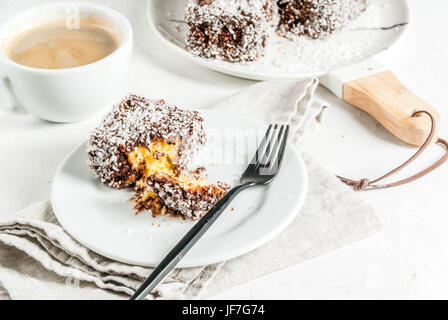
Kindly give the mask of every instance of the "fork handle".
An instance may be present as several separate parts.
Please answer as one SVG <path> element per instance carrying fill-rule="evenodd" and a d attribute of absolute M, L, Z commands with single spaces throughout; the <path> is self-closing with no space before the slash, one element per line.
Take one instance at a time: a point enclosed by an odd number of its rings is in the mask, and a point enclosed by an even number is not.
<path fill-rule="evenodd" d="M 200 219 L 180 241 L 168 254 L 162 261 L 153 271 L 131 298 L 131 300 L 143 300 L 167 275 L 189 251 L 206 232 L 217 219 L 235 197 L 237 195 L 243 190 L 255 184 L 253 183 L 247 183 L 235 187 L 228 191 L 224 197 L 213 207 L 209 211 L 205 216 Z"/>

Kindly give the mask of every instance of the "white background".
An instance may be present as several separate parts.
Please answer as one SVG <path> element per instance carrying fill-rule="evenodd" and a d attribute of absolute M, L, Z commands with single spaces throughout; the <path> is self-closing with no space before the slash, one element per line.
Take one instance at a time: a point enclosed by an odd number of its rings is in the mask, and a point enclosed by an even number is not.
<path fill-rule="evenodd" d="M 395 189 L 359 192 L 359 196 L 375 209 L 384 226 L 383 231 L 376 236 L 306 262 L 257 279 L 229 290 L 215 297 L 221 299 L 230 298 L 235 299 L 362 298 L 448 298 L 448 207 L 447 203 L 448 165 L 418 181 Z M 85 138 L 96 119 L 68 125 L 52 124 L 36 119 L 21 108 L 11 108 L 4 88 L 0 89 L 0 218 L 4 218 L 37 201 L 48 199 L 53 175 L 57 167 L 68 152 Z M 147 24 L 145 11 L 146 1 L 129 0 L 96 1 L 114 7 L 127 16 L 133 25 L 136 42 L 133 64 L 126 91 L 165 99 L 182 106 L 203 108 L 254 83 L 222 75 L 195 65 L 171 52 L 151 34 Z M 355 178 L 375 178 L 407 159 L 416 150 L 396 140 L 367 115 L 340 101 L 324 88 L 319 88 L 318 95 L 330 104 L 322 129 L 308 142 L 307 150 L 314 155 L 332 172 Z M 378 59 L 391 68 L 406 86 L 432 104 L 441 114 L 441 137 L 448 137 L 448 45 L 446 41 L 448 2 L 441 0 L 410 0 L 412 21 L 405 37 L 389 50 L 379 55 Z M 4 1 L 0 1 L 0 20 L 23 8 L 47 1 L 25 0 Z M 408 175 L 430 164 L 443 154 L 441 148 L 433 146 L 422 158 L 399 176 Z"/>

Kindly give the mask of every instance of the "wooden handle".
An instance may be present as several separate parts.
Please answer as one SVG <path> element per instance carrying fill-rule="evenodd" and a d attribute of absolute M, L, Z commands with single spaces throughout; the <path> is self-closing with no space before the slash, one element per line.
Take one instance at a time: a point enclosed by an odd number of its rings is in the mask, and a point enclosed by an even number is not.
<path fill-rule="evenodd" d="M 417 111 L 424 110 L 429 112 L 433 115 L 436 126 L 436 133 L 434 139 L 434 143 L 437 139 L 440 122 L 440 116 L 438 112 L 426 102 L 414 94 L 401 84 L 391 71 L 387 71 L 346 82 L 343 86 L 343 100 L 368 113 L 378 121 L 389 131 L 399 139 L 411 145 L 420 146 L 424 143 L 430 133 L 431 127 L 431 119 L 426 115 L 411 116 Z"/>

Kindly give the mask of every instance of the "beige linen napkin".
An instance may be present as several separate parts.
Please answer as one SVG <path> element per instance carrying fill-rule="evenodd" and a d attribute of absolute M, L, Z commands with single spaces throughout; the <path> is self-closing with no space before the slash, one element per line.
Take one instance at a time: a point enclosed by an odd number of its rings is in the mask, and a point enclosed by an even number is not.
<path fill-rule="evenodd" d="M 311 156 L 302 153 L 309 173 L 309 192 L 303 208 L 292 224 L 280 235 L 268 243 L 245 255 L 229 261 L 203 267 L 176 269 L 164 280 L 148 298 L 153 299 L 174 299 L 208 297 L 241 283 L 314 257 L 372 235 L 380 230 L 380 225 L 371 208 L 356 197 L 354 193 L 318 164 Z M 64 231 L 56 220 L 50 202 L 46 201 L 30 207 L 15 215 L 13 220 L 0 222 L 0 299 L 105 299 L 128 298 L 150 273 L 151 269 L 127 265 L 102 257 L 79 244 Z M 318 82 L 315 78 L 304 81 L 279 81 L 261 82 L 217 104 L 212 108 L 240 113 L 269 122 L 289 122 L 293 129 L 292 142 L 300 148 L 306 138 L 321 121 L 324 105 L 312 98 Z"/>

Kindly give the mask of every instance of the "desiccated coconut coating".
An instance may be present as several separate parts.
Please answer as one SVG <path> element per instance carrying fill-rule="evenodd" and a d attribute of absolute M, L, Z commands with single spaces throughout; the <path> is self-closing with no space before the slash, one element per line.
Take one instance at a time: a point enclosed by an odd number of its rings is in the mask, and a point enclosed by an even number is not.
<path fill-rule="evenodd" d="M 342 29 L 348 22 L 357 18 L 361 13 L 367 9 L 367 0 L 278 0 L 278 4 L 280 20 L 278 31 L 281 35 L 292 39 L 297 36 L 306 36 L 312 38 L 322 38 Z"/>
<path fill-rule="evenodd" d="M 207 58 L 215 58 L 232 62 L 246 62 L 255 61 L 264 56 L 270 37 L 276 28 L 278 35 L 294 40 L 295 37 L 304 36 L 316 39 L 326 37 L 335 32 L 340 30 L 367 9 L 368 0 L 190 0 L 185 11 L 185 21 L 188 27 L 186 39 L 186 46 L 189 51 L 196 55 Z"/>
<path fill-rule="evenodd" d="M 226 183 L 218 182 L 216 185 L 212 184 L 191 184 L 182 182 L 174 177 L 163 173 L 157 173 L 147 178 L 145 183 L 136 187 L 136 195 L 133 199 L 135 203 L 135 209 L 139 211 L 144 210 L 150 210 L 154 216 L 161 214 L 186 217 L 195 220 L 199 219 L 209 211 L 226 193 L 230 187 Z"/>
<path fill-rule="evenodd" d="M 183 110 L 168 104 L 163 100 L 151 100 L 133 94 L 124 98 L 120 104 L 114 106 L 112 111 L 107 114 L 100 125 L 92 132 L 88 142 L 87 150 L 88 154 L 88 165 L 100 180 L 112 187 L 119 188 L 130 186 L 141 178 L 141 174 L 134 169 L 128 161 L 127 155 L 137 147 L 143 147 L 148 148 L 156 138 L 162 139 L 170 144 L 174 144 L 181 139 L 177 158 L 174 163 L 179 170 L 185 170 L 189 163 L 200 147 L 206 141 L 203 125 L 203 120 L 197 111 Z"/>
<path fill-rule="evenodd" d="M 271 33 L 275 24 L 276 11 L 275 0 L 190 0 L 185 12 L 185 21 L 188 26 L 188 30 L 186 38 L 187 47 L 193 54 L 208 58 L 216 58 L 231 62 L 252 61 L 256 60 L 264 55 L 265 49 Z"/>

